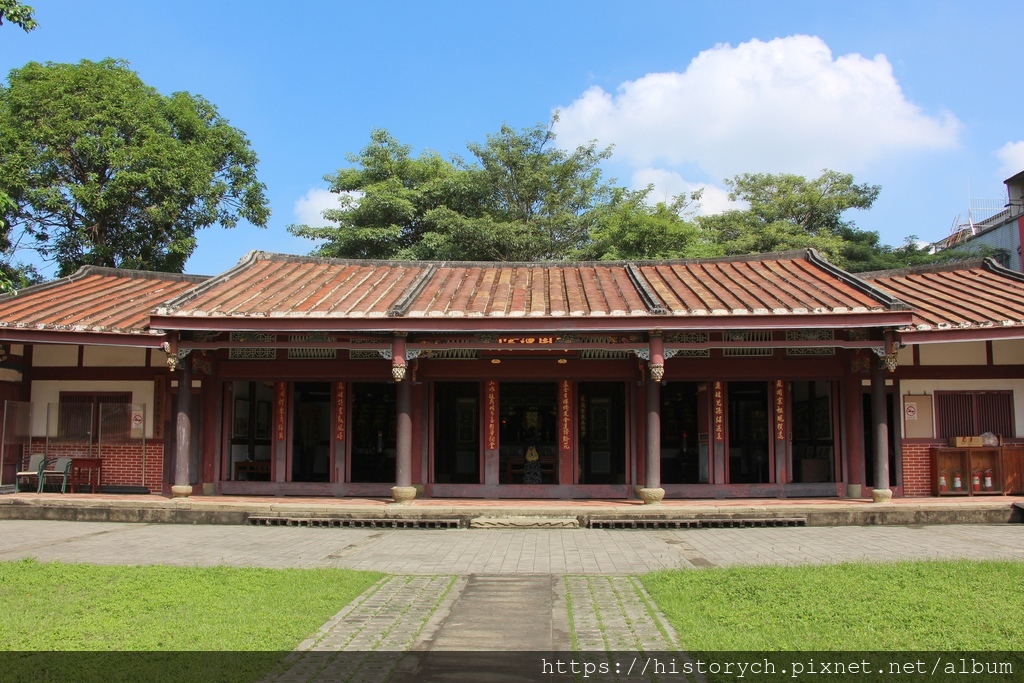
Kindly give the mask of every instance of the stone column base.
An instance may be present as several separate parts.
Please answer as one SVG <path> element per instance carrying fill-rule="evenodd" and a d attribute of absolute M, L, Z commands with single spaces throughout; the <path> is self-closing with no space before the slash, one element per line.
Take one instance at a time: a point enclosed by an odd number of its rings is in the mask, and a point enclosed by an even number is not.
<path fill-rule="evenodd" d="M 391 494 L 396 504 L 407 504 L 414 500 L 417 494 L 417 489 L 413 486 L 395 486 L 391 488 Z"/>
<path fill-rule="evenodd" d="M 175 485 L 171 487 L 172 497 L 178 498 L 179 497 L 189 497 L 192 492 L 192 486 L 188 485 Z"/>
<path fill-rule="evenodd" d="M 662 488 L 640 488 L 637 492 L 639 496 L 646 506 L 647 505 L 660 504 L 664 497 L 666 491 Z"/>
<path fill-rule="evenodd" d="M 871 493 L 873 502 L 876 503 L 886 503 L 891 501 L 892 495 L 892 491 L 889 489 L 872 489 Z"/>

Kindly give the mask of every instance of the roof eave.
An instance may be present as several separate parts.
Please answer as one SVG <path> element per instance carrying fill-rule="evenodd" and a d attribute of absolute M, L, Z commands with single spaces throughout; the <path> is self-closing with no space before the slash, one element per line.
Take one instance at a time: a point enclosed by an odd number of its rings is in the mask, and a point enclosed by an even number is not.
<path fill-rule="evenodd" d="M 75 330 L 14 328 L 0 328 L 0 340 L 13 343 L 68 344 L 77 344 L 95 346 L 113 346 L 153 348 L 161 348 L 168 335 L 162 331 L 130 333 L 98 332 Z"/>
<path fill-rule="evenodd" d="M 897 330 L 897 335 L 900 341 L 908 345 L 942 343 L 954 343 L 974 341 L 1024 340 L 1024 325 L 1002 327 L 980 327 L 968 329 Z"/>
<path fill-rule="evenodd" d="M 636 316 L 464 317 L 387 318 L 269 317 L 152 315 L 150 322 L 155 327 L 168 330 L 210 331 L 259 331 L 289 333 L 312 331 L 437 332 L 466 333 L 504 331 L 531 332 L 584 331 L 634 332 L 649 329 L 676 331 L 744 329 L 862 328 L 885 328 L 909 326 L 912 322 L 911 311 L 873 311 L 861 313 L 827 313 L 748 315 L 706 315 L 684 316 L 660 315 Z"/>

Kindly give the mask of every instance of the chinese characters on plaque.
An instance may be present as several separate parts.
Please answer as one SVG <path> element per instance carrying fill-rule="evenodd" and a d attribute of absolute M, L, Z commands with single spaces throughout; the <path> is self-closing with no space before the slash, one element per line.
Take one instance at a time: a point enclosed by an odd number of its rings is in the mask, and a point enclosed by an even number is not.
<path fill-rule="evenodd" d="M 336 416 L 336 441 L 343 441 L 345 438 L 345 382 L 337 382 L 337 389 Z"/>
<path fill-rule="evenodd" d="M 722 381 L 715 381 L 713 385 L 713 398 L 714 404 L 713 408 L 714 426 L 714 441 L 719 442 L 724 441 L 724 403 Z"/>
<path fill-rule="evenodd" d="M 572 412 L 571 399 L 571 383 L 567 380 L 561 381 L 561 451 L 570 451 L 572 446 L 571 439 Z"/>
<path fill-rule="evenodd" d="M 284 441 L 286 433 L 287 407 L 287 383 L 283 382 L 277 382 L 277 402 L 276 436 L 278 441 Z"/>
<path fill-rule="evenodd" d="M 498 381 L 487 381 L 486 386 L 486 450 L 498 450 Z"/>
<path fill-rule="evenodd" d="M 776 440 L 783 441 L 786 437 L 785 410 L 785 395 L 784 384 L 782 380 L 775 380 L 775 410 Z"/>

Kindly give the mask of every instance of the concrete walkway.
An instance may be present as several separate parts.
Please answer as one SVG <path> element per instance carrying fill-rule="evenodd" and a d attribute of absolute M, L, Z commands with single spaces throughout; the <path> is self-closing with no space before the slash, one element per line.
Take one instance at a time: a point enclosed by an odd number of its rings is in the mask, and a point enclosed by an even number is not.
<path fill-rule="evenodd" d="M 717 529 L 640 531 L 583 529 L 573 530 L 394 530 L 149 524 L 0 520 L 0 561 L 32 556 L 39 560 L 109 564 L 163 564 L 192 566 L 337 567 L 410 575 L 529 574 L 573 575 L 582 574 L 630 575 L 663 569 L 751 564 L 793 564 L 952 558 L 1024 559 L 1024 524 Z"/>

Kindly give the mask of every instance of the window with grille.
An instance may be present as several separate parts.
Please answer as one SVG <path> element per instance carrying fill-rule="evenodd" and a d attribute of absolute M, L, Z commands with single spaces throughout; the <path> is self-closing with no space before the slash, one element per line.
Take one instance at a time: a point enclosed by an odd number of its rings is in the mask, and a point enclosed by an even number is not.
<path fill-rule="evenodd" d="M 990 391 L 944 392 L 940 391 L 935 394 L 937 436 L 944 439 L 956 436 L 975 436 L 988 432 L 1010 438 L 1015 438 L 1015 424 L 1013 406 L 1013 395 L 1011 391 Z"/>
<path fill-rule="evenodd" d="M 131 432 L 131 414 L 132 392 L 59 392 L 59 408 L 57 426 L 59 439 L 71 441 L 96 441 L 102 431 L 104 439 L 124 439 L 129 437 Z M 104 406 L 101 419 L 101 405 Z"/>
<path fill-rule="evenodd" d="M 730 342 L 771 342 L 773 338 L 771 330 L 747 330 L 743 331 L 727 331 L 723 333 L 723 341 Z M 774 349 L 770 347 L 752 347 L 730 348 L 723 349 L 723 355 L 727 357 L 748 357 L 752 356 L 769 357 L 773 355 Z"/>

